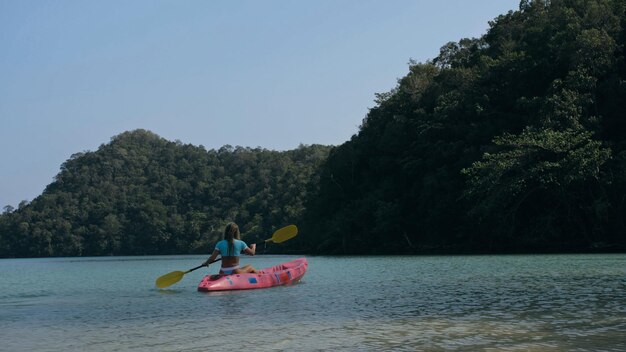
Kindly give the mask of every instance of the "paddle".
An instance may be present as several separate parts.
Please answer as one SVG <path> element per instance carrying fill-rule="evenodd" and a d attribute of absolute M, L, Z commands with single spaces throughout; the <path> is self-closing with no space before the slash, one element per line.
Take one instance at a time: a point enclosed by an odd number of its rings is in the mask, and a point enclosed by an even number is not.
<path fill-rule="evenodd" d="M 160 277 L 156 281 L 156 286 L 159 288 L 164 288 L 172 285 L 182 279 L 184 275 L 205 266 L 206 265 L 201 265 L 186 271 L 177 271 L 171 272 Z M 296 236 L 298 232 L 297 226 L 293 225 L 289 225 L 275 231 L 271 238 L 259 243 L 259 244 L 264 243 L 270 242 L 277 243 L 281 243 L 286 241 Z M 209 263 L 211 264 L 221 260 L 223 258 L 219 258 Z"/>

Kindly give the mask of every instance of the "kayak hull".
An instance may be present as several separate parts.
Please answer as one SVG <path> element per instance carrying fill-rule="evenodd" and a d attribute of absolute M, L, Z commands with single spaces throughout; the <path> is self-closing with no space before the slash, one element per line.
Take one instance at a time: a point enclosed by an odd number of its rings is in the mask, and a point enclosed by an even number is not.
<path fill-rule="evenodd" d="M 204 277 L 198 286 L 198 291 L 208 292 L 213 291 L 241 290 L 267 288 L 271 287 L 291 284 L 299 282 L 306 272 L 308 265 L 306 258 L 301 258 L 261 270 L 257 273 L 222 275 L 208 275 Z"/>

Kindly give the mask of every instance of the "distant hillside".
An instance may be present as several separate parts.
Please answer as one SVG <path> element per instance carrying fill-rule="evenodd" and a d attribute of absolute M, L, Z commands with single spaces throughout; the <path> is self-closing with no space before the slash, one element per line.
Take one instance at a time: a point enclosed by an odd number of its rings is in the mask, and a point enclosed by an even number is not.
<path fill-rule="evenodd" d="M 60 172 L 43 193 L 29 204 L 23 204 L 15 211 L 8 211 L 0 217 L 0 256 L 5 257 L 194 253 L 208 253 L 210 244 L 220 237 L 226 221 L 236 221 L 248 239 L 266 238 L 279 227 L 295 222 L 303 210 L 303 199 L 313 171 L 326 157 L 329 147 L 315 145 L 284 152 L 225 146 L 218 150 L 210 150 L 178 142 L 170 142 L 148 131 L 138 130 L 120 134 L 94 152 L 76 154 L 63 164 Z"/>

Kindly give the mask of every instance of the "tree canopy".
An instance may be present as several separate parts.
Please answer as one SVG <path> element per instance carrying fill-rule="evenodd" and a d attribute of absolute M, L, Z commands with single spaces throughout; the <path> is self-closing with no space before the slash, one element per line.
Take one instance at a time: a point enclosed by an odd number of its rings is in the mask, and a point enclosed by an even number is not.
<path fill-rule="evenodd" d="M 391 92 L 378 95 L 378 105 L 371 110 L 356 135 L 349 141 L 333 150 L 319 172 L 320 182 L 315 196 L 309 199 L 304 217 L 310 248 L 321 253 L 496 252 L 538 251 L 571 251 L 626 248 L 624 225 L 624 167 L 626 127 L 626 95 L 624 55 L 625 2 L 618 0 L 521 1 L 519 10 L 495 18 L 486 34 L 479 38 L 468 38 L 442 46 L 439 57 L 424 63 L 411 62 L 410 71 Z"/>
<path fill-rule="evenodd" d="M 227 146 L 214 150 L 166 140 L 148 131 L 136 130 L 113 137 L 111 143 L 101 146 L 97 151 L 75 154 L 61 166 L 61 171 L 41 195 L 29 204 L 25 203 L 16 210 L 7 209 L 0 219 L 0 256 L 67 256 L 92 255 L 206 253 L 210 250 L 209 246 L 221 237 L 224 226 L 228 221 L 237 221 L 249 240 L 269 236 L 276 228 L 295 222 L 302 211 L 307 184 L 317 166 L 326 157 L 329 147 L 316 145 L 304 146 L 285 152 Z"/>
<path fill-rule="evenodd" d="M 76 154 L 61 166 L 61 171 L 40 197 L 15 209 L 8 207 L 0 218 L 0 256 L 28 256 L 180 253 L 207 252 L 207 245 L 218 238 L 225 221 L 236 220 L 248 236 L 264 236 L 291 222 L 300 226 L 298 239 L 281 245 L 283 250 L 330 254 L 418 253 L 494 253 L 509 252 L 626 250 L 626 65 L 625 58 L 626 2 L 622 0 L 521 0 L 519 9 L 495 18 L 484 36 L 444 44 L 437 58 L 424 62 L 410 62 L 408 72 L 390 92 L 376 94 L 376 102 L 351 140 L 335 147 L 312 145 L 284 152 L 226 146 L 216 151 L 166 140 L 142 130 L 123 133 L 96 151 Z"/>

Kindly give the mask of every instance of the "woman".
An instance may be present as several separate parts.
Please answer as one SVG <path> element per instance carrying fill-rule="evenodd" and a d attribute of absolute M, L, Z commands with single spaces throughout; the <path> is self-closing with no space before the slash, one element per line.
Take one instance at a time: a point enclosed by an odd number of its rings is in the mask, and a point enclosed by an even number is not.
<path fill-rule="evenodd" d="M 212 254 L 203 264 L 203 265 L 207 266 L 215 260 L 218 255 L 221 255 L 222 259 L 220 274 L 224 275 L 248 273 L 257 273 L 257 270 L 248 264 L 240 268 L 239 265 L 239 257 L 242 252 L 251 256 L 255 255 L 256 244 L 252 244 L 249 248 L 246 243 L 240 240 L 240 232 L 238 226 L 232 222 L 226 225 L 224 233 L 224 239 L 218 242 Z"/>

